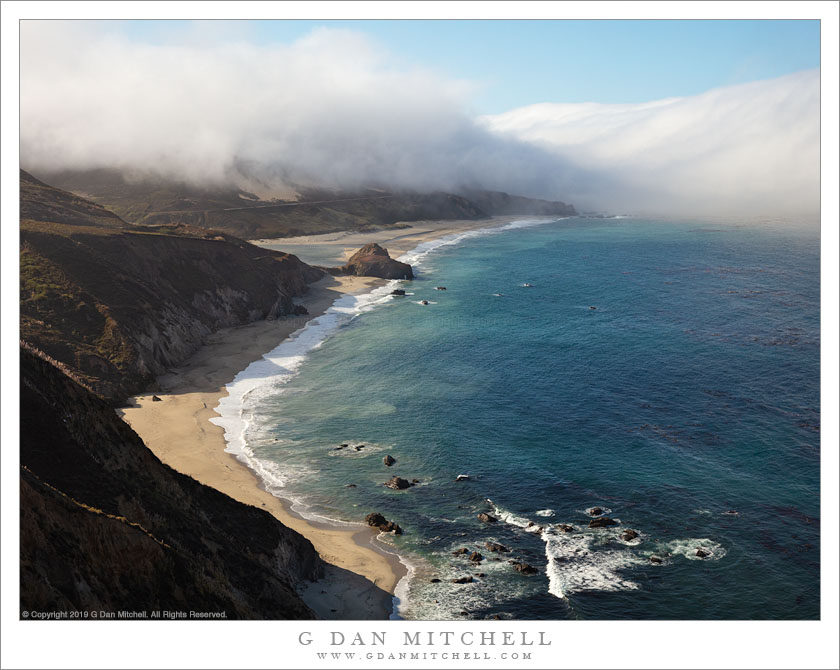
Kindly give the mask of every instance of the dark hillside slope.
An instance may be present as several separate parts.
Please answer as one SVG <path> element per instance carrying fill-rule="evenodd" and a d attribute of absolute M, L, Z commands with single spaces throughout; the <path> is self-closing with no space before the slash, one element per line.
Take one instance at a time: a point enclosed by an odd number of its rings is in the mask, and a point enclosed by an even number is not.
<path fill-rule="evenodd" d="M 128 227 L 127 223 L 102 206 L 69 192 L 54 188 L 42 182 L 23 170 L 20 170 L 21 219 L 40 221 L 55 221 L 70 225 L 98 227 L 121 229 Z"/>
<path fill-rule="evenodd" d="M 565 203 L 533 199 L 499 192 L 476 190 L 453 193 L 439 192 L 413 193 L 371 189 L 349 192 L 312 188 L 302 191 L 299 200 L 261 200 L 254 194 L 232 187 L 202 187 L 169 181 L 149 176 L 144 179 L 126 179 L 116 170 L 63 171 L 45 175 L 47 181 L 96 201 L 134 224 L 153 225 L 180 223 L 224 231 L 245 239 L 272 238 L 335 232 L 347 230 L 362 231 L 393 226 L 398 223 L 426 220 L 476 220 L 495 215 L 573 215 L 574 207 Z"/>
<path fill-rule="evenodd" d="M 188 610 L 222 612 L 229 618 L 312 618 L 313 614 L 298 596 L 293 585 L 320 577 L 324 566 L 310 542 L 260 509 L 242 504 L 165 466 L 147 449 L 139 437 L 107 405 L 30 348 L 21 347 L 21 554 L 20 558 L 21 610 L 53 611 Z"/>
<path fill-rule="evenodd" d="M 21 338 L 78 372 L 94 391 L 115 402 L 146 389 L 156 376 L 190 356 L 210 333 L 221 328 L 294 313 L 293 297 L 305 293 L 309 284 L 324 275 L 292 255 L 268 251 L 226 235 L 185 226 L 145 227 L 114 226 L 109 228 L 65 223 L 76 218 L 75 210 L 65 210 L 62 192 L 42 184 L 38 189 L 39 207 L 32 206 L 29 186 L 21 185 L 21 210 L 35 216 L 50 216 L 49 220 L 21 219 Z"/>

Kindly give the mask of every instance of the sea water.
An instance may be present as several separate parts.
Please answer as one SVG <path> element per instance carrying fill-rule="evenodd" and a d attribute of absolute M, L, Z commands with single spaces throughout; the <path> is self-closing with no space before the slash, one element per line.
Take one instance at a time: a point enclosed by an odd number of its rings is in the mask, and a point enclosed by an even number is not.
<path fill-rule="evenodd" d="M 345 296 L 326 314 L 238 376 L 219 409 L 230 447 L 261 474 L 269 490 L 292 500 L 303 514 L 353 524 L 375 511 L 400 524 L 405 534 L 381 536 L 412 568 L 398 590 L 397 615 L 414 619 L 815 619 L 819 617 L 820 400 L 819 395 L 819 237 L 816 229 L 761 223 L 571 218 L 525 221 L 427 243 L 407 256 L 419 274 L 413 282 L 394 282 L 363 296 Z M 619 525 L 589 529 L 595 505 Z M 382 485 L 394 475 L 419 482 L 402 492 Z M 480 564 L 454 552 L 464 548 L 484 555 Z M 530 564 L 538 573 L 522 574 L 512 562 Z M 501 542 L 510 552 L 491 552 L 485 543 Z M 483 511 L 498 520 L 489 524 L 476 518 Z M 639 532 L 631 541 L 621 537 L 626 528 Z M 406 289 L 405 298 L 388 295 L 395 287 Z M 382 463 L 386 453 L 397 459 L 391 468 Z M 468 575 L 471 583 L 451 582 Z"/>

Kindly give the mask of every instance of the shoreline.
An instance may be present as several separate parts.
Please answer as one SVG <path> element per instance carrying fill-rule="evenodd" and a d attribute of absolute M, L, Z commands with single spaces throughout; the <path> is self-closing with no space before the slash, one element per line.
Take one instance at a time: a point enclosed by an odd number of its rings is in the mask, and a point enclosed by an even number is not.
<path fill-rule="evenodd" d="M 292 509 L 293 502 L 268 492 L 258 474 L 228 450 L 223 428 L 209 421 L 220 416 L 214 411 L 221 399 L 228 396 L 227 385 L 251 363 L 263 357 L 309 321 L 320 317 L 340 296 L 362 294 L 385 284 L 387 280 L 367 277 L 328 276 L 310 285 L 307 293 L 296 300 L 310 311 L 307 316 L 287 316 L 271 321 L 261 321 L 218 331 L 183 365 L 158 378 L 160 402 L 152 400 L 153 392 L 131 397 L 127 406 L 116 410 L 163 463 L 246 504 L 265 509 L 285 525 L 309 539 L 328 566 L 325 577 L 300 589 L 300 596 L 321 619 L 389 619 L 394 612 L 396 587 L 410 572 L 397 553 L 376 540 L 379 531 L 364 526 L 346 527 L 304 518 Z M 372 240 L 384 245 L 394 259 L 428 241 L 467 231 L 498 226 L 524 217 L 511 216 L 479 221 L 418 222 L 419 226 L 362 233 L 338 233 L 270 241 L 273 246 L 286 245 L 293 254 L 295 245 L 334 245 L 344 260 L 358 247 Z"/>
<path fill-rule="evenodd" d="M 421 244 L 454 234 L 499 227 L 511 222 L 535 218 L 553 219 L 557 217 L 543 217 L 535 215 L 504 215 L 481 220 L 417 221 L 408 227 L 392 228 L 385 228 L 369 232 L 346 231 L 293 237 L 249 240 L 253 244 L 267 248 L 294 253 L 296 247 L 317 247 L 322 248 L 331 247 L 331 256 L 328 260 L 336 265 L 343 265 L 354 252 L 367 243 L 375 242 L 387 249 L 392 259 L 396 259 L 414 249 Z M 323 259 L 317 263 L 301 258 L 304 262 L 320 265 Z"/>
<path fill-rule="evenodd" d="M 383 281 L 364 277 L 326 277 L 310 286 L 306 295 L 296 300 L 310 311 L 307 316 L 291 316 L 224 329 L 213 334 L 202 348 L 180 367 L 158 378 L 161 391 L 136 396 L 117 412 L 140 436 L 149 449 L 165 464 L 241 502 L 266 510 L 282 523 L 310 540 L 319 554 L 329 566 L 325 577 L 302 588 L 299 594 L 320 618 L 387 619 L 393 610 L 393 593 L 399 581 L 407 572 L 397 556 L 378 549 L 373 542 L 378 532 L 362 526 L 346 528 L 305 519 L 292 510 L 292 502 L 269 493 L 256 473 L 227 449 L 224 430 L 209 420 L 218 417 L 214 409 L 222 398 L 228 395 L 226 386 L 237 374 L 311 320 L 321 315 L 343 294 L 366 292 Z M 160 402 L 152 400 L 153 394 L 160 398 Z"/>

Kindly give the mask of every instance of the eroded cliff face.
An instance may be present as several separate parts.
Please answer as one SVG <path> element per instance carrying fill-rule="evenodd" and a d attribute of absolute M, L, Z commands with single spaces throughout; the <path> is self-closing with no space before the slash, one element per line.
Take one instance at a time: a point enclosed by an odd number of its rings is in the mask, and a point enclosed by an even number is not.
<path fill-rule="evenodd" d="M 297 595 L 295 585 L 321 577 L 325 566 L 310 542 L 260 509 L 244 505 L 162 464 L 111 408 L 36 352 L 21 347 L 21 610 L 175 610 L 225 611 L 227 618 L 312 618 L 312 612 Z"/>
<path fill-rule="evenodd" d="M 92 203 L 86 210 L 84 201 L 41 183 L 36 187 L 22 178 L 22 215 L 51 217 L 47 221 L 21 220 L 21 338 L 78 372 L 93 390 L 117 404 L 127 396 L 146 390 L 155 377 L 188 358 L 214 330 L 294 313 L 294 297 L 306 293 L 307 285 L 323 276 L 322 272 L 303 263 L 293 255 L 265 250 L 233 237 L 183 225 L 154 228 L 130 226 Z M 89 223 L 83 217 L 89 213 L 93 217 Z"/>

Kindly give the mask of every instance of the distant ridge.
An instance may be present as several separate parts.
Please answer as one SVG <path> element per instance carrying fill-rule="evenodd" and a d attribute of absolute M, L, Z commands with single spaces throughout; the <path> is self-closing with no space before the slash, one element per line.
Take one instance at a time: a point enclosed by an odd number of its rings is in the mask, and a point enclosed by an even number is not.
<path fill-rule="evenodd" d="M 60 222 L 67 225 L 101 227 L 105 228 L 122 229 L 129 227 L 125 221 L 101 205 L 87 200 L 67 191 L 52 187 L 37 179 L 27 172 L 20 169 L 20 215 L 22 220 L 31 220 L 47 222 Z"/>
<path fill-rule="evenodd" d="M 350 230 L 364 232 L 420 220 L 478 220 L 497 215 L 574 215 L 574 207 L 565 203 L 527 198 L 506 193 L 473 189 L 450 193 L 439 191 L 424 193 L 392 192 L 380 189 L 369 189 L 353 192 L 318 189 L 301 190 L 301 200 L 262 200 L 255 195 L 234 187 L 202 187 L 154 178 L 127 180 L 116 170 L 61 171 L 45 176 L 49 182 L 89 198 L 111 209 L 127 221 L 140 225 L 155 225 L 181 223 L 223 231 L 244 239 L 276 238 Z"/>

